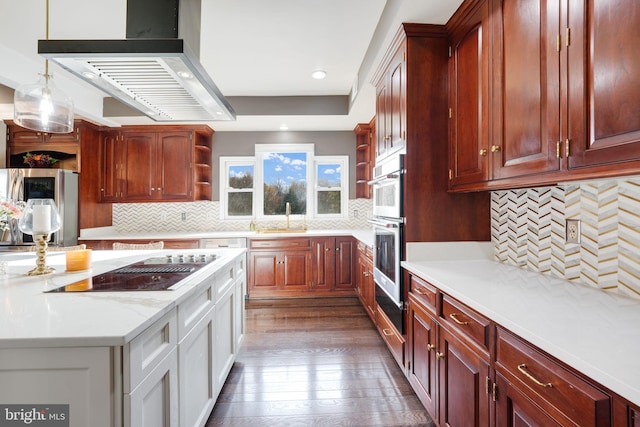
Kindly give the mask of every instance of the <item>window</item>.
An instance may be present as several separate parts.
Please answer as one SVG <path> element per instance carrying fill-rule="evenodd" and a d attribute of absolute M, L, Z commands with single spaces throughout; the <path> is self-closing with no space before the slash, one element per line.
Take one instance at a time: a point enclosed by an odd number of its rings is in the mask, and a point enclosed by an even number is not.
<path fill-rule="evenodd" d="M 348 172 L 348 156 L 339 156 L 337 157 L 317 157 L 315 164 L 315 205 L 316 209 L 315 216 L 320 217 L 344 217 L 343 212 L 346 208 L 348 199 L 347 194 Z"/>
<path fill-rule="evenodd" d="M 255 217 L 254 206 L 254 175 L 255 163 L 253 158 L 241 157 L 236 158 L 232 157 L 221 157 L 220 161 L 221 179 L 221 188 L 222 214 L 223 218 L 232 219 L 241 219 Z"/>
<path fill-rule="evenodd" d="M 310 193 L 311 189 L 309 185 L 310 178 L 308 166 L 313 160 L 314 144 L 290 144 L 284 145 L 262 144 L 256 144 L 255 148 L 256 158 L 256 188 L 260 187 L 264 190 L 257 193 L 257 206 L 263 207 L 257 214 L 258 218 L 285 215 L 286 203 L 290 204 L 292 215 L 306 215 L 312 211 L 311 206 L 313 200 Z"/>
<path fill-rule="evenodd" d="M 322 156 L 314 157 L 314 144 L 255 144 L 255 157 L 220 157 L 221 183 L 220 187 L 221 215 L 223 219 L 246 219 L 255 217 L 261 219 L 276 219 L 285 216 L 287 202 L 291 207 L 291 215 L 309 218 L 345 218 L 347 214 L 348 190 L 348 156 Z"/>

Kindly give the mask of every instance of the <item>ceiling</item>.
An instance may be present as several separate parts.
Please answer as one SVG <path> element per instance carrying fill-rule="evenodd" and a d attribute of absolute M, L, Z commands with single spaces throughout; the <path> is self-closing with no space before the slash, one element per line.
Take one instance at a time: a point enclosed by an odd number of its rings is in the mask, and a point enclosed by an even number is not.
<path fill-rule="evenodd" d="M 232 122 L 209 122 L 216 131 L 278 131 L 283 124 L 295 131 L 323 130 L 352 130 L 357 123 L 369 121 L 375 115 L 375 92 L 370 80 L 385 50 L 402 22 L 445 23 L 463 0 L 201 0 L 200 61 L 218 87 L 238 112 L 237 120 Z M 2 3 L 3 24 L 0 28 L 0 84 L 12 89 L 22 84 L 35 82 L 44 68 L 44 60 L 37 55 L 37 40 L 46 38 L 45 0 L 22 0 Z M 49 34 L 50 39 L 121 39 L 125 37 L 126 15 L 126 0 L 57 0 L 50 3 Z M 144 116 L 133 113 L 125 108 L 103 113 L 103 93 L 51 63 L 55 83 L 74 99 L 77 115 L 100 124 L 109 125 L 156 123 Z M 11 119 L 13 114 L 9 90 L 0 87 L 0 119 Z M 328 99 L 345 104 L 342 113 L 324 109 L 321 114 L 314 106 Z M 310 74 L 320 68 L 328 73 L 324 80 L 314 80 Z M 250 105 L 263 105 L 253 111 Z"/>

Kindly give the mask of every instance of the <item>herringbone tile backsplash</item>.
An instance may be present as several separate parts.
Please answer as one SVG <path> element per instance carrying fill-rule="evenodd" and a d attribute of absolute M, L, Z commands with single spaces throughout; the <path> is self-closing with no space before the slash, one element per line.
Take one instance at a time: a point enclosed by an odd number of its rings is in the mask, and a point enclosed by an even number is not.
<path fill-rule="evenodd" d="M 113 204 L 113 225 L 119 232 L 164 232 L 187 231 L 249 231 L 250 220 L 220 220 L 220 204 L 217 200 L 213 202 L 203 201 L 201 202 L 177 203 L 141 203 Z M 365 199 L 351 199 L 348 205 L 349 218 L 337 220 L 307 220 L 306 224 L 309 229 L 356 229 L 371 228 L 366 220 L 371 218 L 372 206 L 371 200 Z M 260 222 L 259 226 L 267 227 L 272 226 L 279 227 L 284 225 L 283 221 L 270 223 Z M 291 220 L 291 225 L 298 225 L 298 221 Z"/>
<path fill-rule="evenodd" d="M 495 250 L 495 256 L 498 261 L 607 290 L 612 290 L 640 298 L 640 178 L 634 177 L 629 179 L 603 180 L 551 187 L 491 192 L 491 214 L 492 240 Z M 566 243 L 565 229 L 566 219 L 580 219 L 581 231 L 580 244 Z"/>

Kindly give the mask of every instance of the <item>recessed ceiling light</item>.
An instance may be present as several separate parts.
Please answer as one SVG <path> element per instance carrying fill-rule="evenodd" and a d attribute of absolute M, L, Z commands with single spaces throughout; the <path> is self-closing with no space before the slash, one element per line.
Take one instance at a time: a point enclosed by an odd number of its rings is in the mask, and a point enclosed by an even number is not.
<path fill-rule="evenodd" d="M 286 124 L 282 124 L 280 127 L 280 130 L 287 130 L 289 129 L 287 125 Z"/>
<path fill-rule="evenodd" d="M 311 74 L 314 79 L 319 79 L 317 80 L 323 79 L 325 78 L 327 73 L 323 70 L 316 70 Z"/>

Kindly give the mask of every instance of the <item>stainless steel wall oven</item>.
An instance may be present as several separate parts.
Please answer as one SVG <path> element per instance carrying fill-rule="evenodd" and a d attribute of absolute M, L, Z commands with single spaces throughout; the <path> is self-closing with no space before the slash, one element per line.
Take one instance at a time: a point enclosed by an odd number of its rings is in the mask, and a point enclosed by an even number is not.
<path fill-rule="evenodd" d="M 396 327 L 400 333 L 404 333 L 403 316 L 403 282 L 400 264 L 403 253 L 404 238 L 403 193 L 404 155 L 398 154 L 390 157 L 379 163 L 374 169 L 374 178 L 370 183 L 373 187 L 373 219 L 369 221 L 373 225 L 374 241 L 373 251 L 374 261 L 374 279 L 376 286 L 376 300 L 378 304 Z"/>

